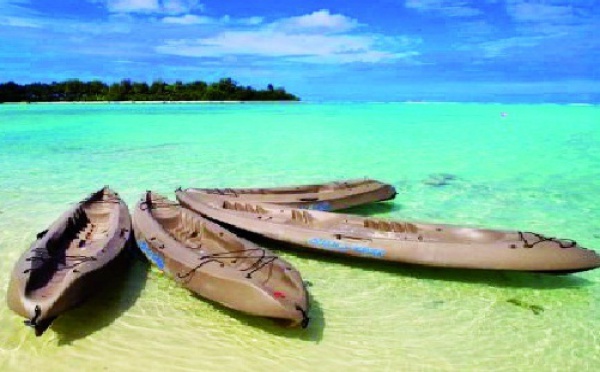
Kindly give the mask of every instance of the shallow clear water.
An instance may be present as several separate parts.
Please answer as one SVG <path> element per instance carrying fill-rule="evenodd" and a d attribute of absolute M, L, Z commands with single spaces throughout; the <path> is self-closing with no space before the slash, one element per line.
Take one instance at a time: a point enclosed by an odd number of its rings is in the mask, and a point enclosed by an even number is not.
<path fill-rule="evenodd" d="M 600 250 L 600 106 L 469 104 L 298 104 L 196 104 L 0 105 L 0 285 L 0 303 L 4 303 L 12 265 L 29 243 L 70 205 L 106 184 L 118 191 L 131 206 L 147 188 L 170 195 L 177 186 L 270 186 L 308 183 L 367 176 L 394 184 L 400 193 L 395 201 L 353 209 L 354 213 L 404 219 L 534 231 L 577 240 L 582 245 Z M 383 370 L 589 370 L 600 367 L 600 270 L 565 276 L 424 268 L 305 253 L 272 243 L 267 245 L 295 265 L 311 283 L 312 321 L 307 330 L 282 328 L 270 320 L 243 315 L 195 297 L 156 270 L 138 262 L 99 295 L 61 318 L 39 339 L 4 305 L 0 305 L 0 370 L 201 370 Z M 429 185 L 443 173 L 455 177 L 440 187 Z"/>

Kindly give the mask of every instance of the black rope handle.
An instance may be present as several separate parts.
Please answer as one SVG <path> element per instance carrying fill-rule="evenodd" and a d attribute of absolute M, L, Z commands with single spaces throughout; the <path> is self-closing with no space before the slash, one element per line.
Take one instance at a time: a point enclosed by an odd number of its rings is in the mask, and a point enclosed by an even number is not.
<path fill-rule="evenodd" d="M 226 252 L 222 253 L 217 253 L 212 255 L 200 257 L 202 258 L 200 259 L 209 257 L 213 258 L 232 259 L 232 263 L 234 263 L 239 259 L 247 258 L 250 259 L 257 259 L 249 267 L 244 269 L 240 269 L 240 271 L 251 271 L 247 273 L 246 277 L 250 279 L 253 273 L 260 270 L 267 265 L 271 264 L 280 257 L 273 255 L 267 255 L 265 250 L 261 248 L 255 248 L 253 249 L 247 249 L 243 250 Z M 252 251 L 258 251 L 262 254 L 258 257 L 245 255 L 240 255 L 236 256 L 235 254 L 240 253 L 250 252 Z"/>
<path fill-rule="evenodd" d="M 42 238 L 47 234 L 49 230 L 47 229 L 37 233 L 36 236 L 37 239 L 41 239 Z"/>
<path fill-rule="evenodd" d="M 33 249 L 34 256 L 29 257 L 24 260 L 27 261 L 32 262 L 32 267 L 23 271 L 23 273 L 28 273 L 41 267 L 42 266 L 33 267 L 33 263 L 40 262 L 42 265 L 49 262 L 56 260 L 56 257 L 51 254 L 48 250 L 43 247 L 38 248 Z M 76 267 L 86 262 L 95 261 L 98 259 L 92 256 L 70 255 L 65 255 L 65 265 L 59 267 L 56 271 L 68 270 Z M 77 260 L 70 265 L 66 265 L 66 260 Z"/>
<path fill-rule="evenodd" d="M 261 248 L 255 248 L 253 249 L 249 249 L 212 254 L 210 255 L 205 255 L 200 257 L 201 262 L 196 266 L 183 274 L 177 272 L 177 277 L 180 279 L 184 279 L 193 276 L 193 274 L 203 266 L 209 263 L 214 262 L 219 263 L 221 267 L 225 266 L 225 260 L 229 260 L 233 263 L 237 262 L 238 259 L 256 259 L 249 267 L 240 269 L 241 272 L 250 271 L 246 274 L 246 278 L 251 279 L 253 274 L 268 265 L 272 265 L 279 257 L 274 255 L 267 255 L 265 250 Z M 262 255 L 256 257 L 240 254 L 243 253 L 251 252 L 254 251 L 260 251 Z"/>
<path fill-rule="evenodd" d="M 41 309 L 39 305 L 36 305 L 34 311 L 35 311 L 35 315 L 30 319 L 24 321 L 24 324 L 27 326 L 35 328 L 38 324 L 37 321 L 41 315 Z"/>
<path fill-rule="evenodd" d="M 116 199 L 110 199 L 106 200 L 91 200 L 86 203 L 95 203 L 104 204 L 102 203 L 111 204 L 119 204 L 120 202 L 120 200 Z"/>
<path fill-rule="evenodd" d="M 533 248 L 537 244 L 548 241 L 549 242 L 553 242 L 559 245 L 559 247 L 564 249 L 569 248 L 574 248 L 577 244 L 576 240 L 566 239 L 562 239 L 551 237 L 546 237 L 540 234 L 532 232 L 523 232 L 519 231 L 518 233 L 520 238 L 520 240 L 524 242 L 524 248 Z M 536 237 L 538 240 L 531 243 L 527 241 L 524 234 L 530 234 Z"/>
<path fill-rule="evenodd" d="M 296 310 L 300 311 L 302 315 L 301 327 L 304 329 L 307 328 L 308 325 L 310 321 L 310 318 L 309 318 L 307 313 L 303 308 L 298 305 L 296 305 Z"/>

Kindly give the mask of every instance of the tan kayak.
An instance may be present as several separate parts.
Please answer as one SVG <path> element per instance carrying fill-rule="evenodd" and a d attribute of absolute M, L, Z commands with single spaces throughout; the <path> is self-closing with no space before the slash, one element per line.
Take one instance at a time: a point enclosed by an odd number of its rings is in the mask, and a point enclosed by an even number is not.
<path fill-rule="evenodd" d="M 104 187 L 73 207 L 62 215 L 45 231 L 38 234 L 37 239 L 19 259 L 16 264 L 11 277 L 7 297 L 8 306 L 16 313 L 28 319 L 25 323 L 34 328 L 36 335 L 40 336 L 50 325 L 57 316 L 81 303 L 88 296 L 94 294 L 116 267 L 116 263 L 122 259 L 122 253 L 131 235 L 131 219 L 126 204 L 109 187 Z"/>
<path fill-rule="evenodd" d="M 330 211 L 344 209 L 369 203 L 394 199 L 397 193 L 392 185 L 369 179 L 358 179 L 333 182 L 321 184 L 266 188 L 186 188 L 185 192 L 227 196 L 236 199 L 241 202 L 250 202 L 271 203 L 290 207 L 315 210 Z"/>
<path fill-rule="evenodd" d="M 177 198 L 182 205 L 219 222 L 274 239 L 299 245 L 310 249 L 396 262 L 443 267 L 568 273 L 593 269 L 600 266 L 600 257 L 596 252 L 581 247 L 573 241 L 550 238 L 531 232 L 491 230 L 447 225 L 428 224 L 360 217 L 351 215 L 280 207 L 272 204 L 244 203 L 226 197 L 177 191 Z"/>
<path fill-rule="evenodd" d="M 289 320 L 292 326 L 301 325 L 306 328 L 308 321 L 308 297 L 300 273 L 287 262 L 279 258 L 269 251 L 241 238 L 217 225 L 155 193 L 147 192 L 136 206 L 133 217 L 135 234 L 138 245 L 147 258 L 161 270 L 167 273 L 183 286 L 196 294 L 230 308 L 254 315 Z"/>

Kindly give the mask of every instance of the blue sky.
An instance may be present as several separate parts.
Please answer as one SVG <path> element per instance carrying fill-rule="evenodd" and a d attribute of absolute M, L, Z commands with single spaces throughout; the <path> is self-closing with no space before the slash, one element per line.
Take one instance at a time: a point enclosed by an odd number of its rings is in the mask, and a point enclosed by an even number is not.
<path fill-rule="evenodd" d="M 283 87 L 305 100 L 427 100 L 600 101 L 600 1 L 592 0 L 328 0 L 280 1 L 258 0 L 0 0 L 0 80 L 24 83 L 78 78 L 84 80 L 99 79 L 110 82 L 125 78 L 150 82 L 156 79 L 211 82 L 223 77 L 231 77 L 241 84 L 263 89 L 268 83 Z"/>

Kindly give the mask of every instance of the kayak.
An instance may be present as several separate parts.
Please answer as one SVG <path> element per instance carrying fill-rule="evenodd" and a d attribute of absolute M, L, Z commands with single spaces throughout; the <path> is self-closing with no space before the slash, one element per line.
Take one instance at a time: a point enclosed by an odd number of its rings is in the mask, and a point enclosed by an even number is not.
<path fill-rule="evenodd" d="M 507 231 L 438 224 L 421 223 L 397 220 L 389 220 L 320 211 L 312 211 L 282 207 L 270 204 L 242 202 L 222 196 L 192 193 L 176 190 L 177 199 L 183 206 L 218 222 L 273 239 L 294 244 L 312 250 L 380 260 L 439 267 L 569 273 L 594 269 L 600 266 L 600 256 L 594 251 L 583 248 L 574 241 L 547 237 L 538 233 L 518 231 Z"/>
<path fill-rule="evenodd" d="M 38 234 L 37 238 L 17 261 L 11 276 L 7 296 L 8 307 L 26 319 L 25 324 L 34 328 L 36 336 L 42 335 L 56 317 L 73 308 L 98 291 L 99 287 L 118 269 L 125 248 L 130 240 L 132 228 L 130 215 L 127 206 L 116 193 L 106 186 L 88 197 L 64 213 L 46 230 Z"/>
<path fill-rule="evenodd" d="M 216 224 L 158 194 L 148 191 L 137 204 L 133 216 L 134 231 L 138 247 L 151 262 L 187 289 L 202 297 L 216 302 L 230 308 L 254 315 L 286 320 L 292 326 L 300 325 L 306 327 L 308 323 L 308 295 L 300 273 L 289 263 L 278 257 L 268 250 L 246 240 L 240 238 Z"/>
<path fill-rule="evenodd" d="M 369 203 L 394 199 L 397 193 L 393 186 L 376 180 L 367 179 L 337 181 L 321 184 L 290 186 L 266 188 L 188 188 L 184 190 L 189 193 L 227 196 L 242 202 L 256 202 L 277 204 L 290 207 L 315 210 L 332 211 L 348 208 Z"/>

